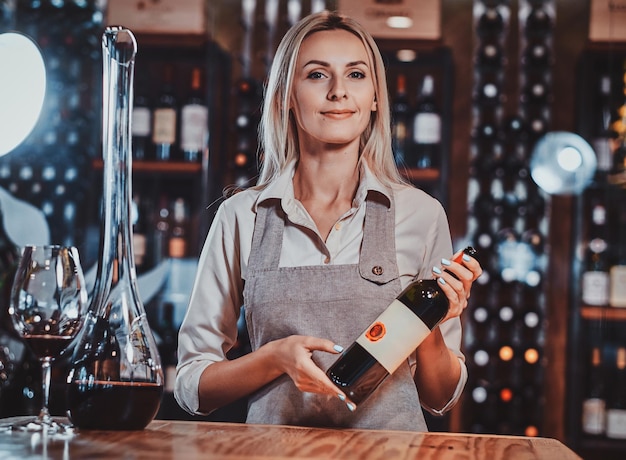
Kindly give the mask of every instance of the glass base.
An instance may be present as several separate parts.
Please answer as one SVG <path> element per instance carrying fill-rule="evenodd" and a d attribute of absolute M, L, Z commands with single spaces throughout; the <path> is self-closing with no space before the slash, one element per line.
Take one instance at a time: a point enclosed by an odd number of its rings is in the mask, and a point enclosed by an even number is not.
<path fill-rule="evenodd" d="M 0 424 L 0 433 L 13 432 L 42 433 L 56 435 L 73 435 L 75 432 L 74 426 L 69 423 L 63 423 L 55 421 L 54 419 L 50 417 L 43 419 L 39 417 L 21 417 L 13 419 L 12 423 Z"/>

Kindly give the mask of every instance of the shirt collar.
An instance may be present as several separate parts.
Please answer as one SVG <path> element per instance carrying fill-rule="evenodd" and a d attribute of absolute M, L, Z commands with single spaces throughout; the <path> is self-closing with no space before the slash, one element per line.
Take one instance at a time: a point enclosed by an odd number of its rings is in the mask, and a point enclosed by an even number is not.
<path fill-rule="evenodd" d="M 275 199 L 281 200 L 284 209 L 286 200 L 294 200 L 293 179 L 297 160 L 292 160 L 278 177 L 264 188 L 260 192 L 255 205 L 255 209 L 261 203 L 268 200 Z M 360 179 L 353 203 L 353 207 L 357 207 L 363 203 L 371 191 L 380 193 L 390 202 L 392 193 L 390 188 L 382 184 L 371 171 L 366 161 L 361 158 L 360 167 Z"/>

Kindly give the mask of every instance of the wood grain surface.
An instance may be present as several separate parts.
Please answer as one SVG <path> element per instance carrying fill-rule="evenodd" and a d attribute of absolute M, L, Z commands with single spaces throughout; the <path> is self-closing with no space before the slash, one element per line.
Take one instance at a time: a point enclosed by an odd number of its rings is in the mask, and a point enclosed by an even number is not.
<path fill-rule="evenodd" d="M 351 459 L 367 460 L 371 459 L 478 460 L 511 460 L 524 459 L 567 460 L 580 458 L 563 444 L 555 439 L 449 433 L 419 433 L 395 431 L 349 430 L 223 423 L 154 420 L 144 431 L 76 431 L 73 436 L 49 435 L 19 432 L 0 433 L 0 458 L 4 460 L 47 459 L 201 459 Z M 11 422 L 14 418 L 0 420 L 0 424 Z M 66 423 L 67 419 L 57 419 Z"/>

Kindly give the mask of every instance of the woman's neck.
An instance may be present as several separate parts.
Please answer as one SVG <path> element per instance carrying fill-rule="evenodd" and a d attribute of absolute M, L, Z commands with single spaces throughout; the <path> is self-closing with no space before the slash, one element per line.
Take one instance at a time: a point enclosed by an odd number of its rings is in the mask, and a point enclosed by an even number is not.
<path fill-rule="evenodd" d="M 322 238 L 326 239 L 332 227 L 342 215 L 350 209 L 359 184 L 359 178 L 358 155 L 346 153 L 332 153 L 334 154 L 310 155 L 301 155 L 293 177 L 294 197 L 300 201 L 314 221 Z"/>

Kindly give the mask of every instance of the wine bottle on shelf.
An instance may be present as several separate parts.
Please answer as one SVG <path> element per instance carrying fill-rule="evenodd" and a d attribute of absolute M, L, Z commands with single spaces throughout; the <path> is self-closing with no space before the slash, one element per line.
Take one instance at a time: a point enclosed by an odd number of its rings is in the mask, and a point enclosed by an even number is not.
<path fill-rule="evenodd" d="M 502 100 L 502 78 L 499 72 L 481 72 L 479 75 L 475 98 L 478 103 L 482 106 L 494 106 L 499 105 Z"/>
<path fill-rule="evenodd" d="M 603 435 L 605 431 L 606 421 L 606 405 L 605 382 L 605 376 L 603 372 L 602 359 L 602 355 L 600 347 L 594 346 L 591 351 L 591 355 L 590 366 L 587 375 L 587 388 L 585 397 L 582 403 L 582 429 L 584 433 L 591 435 Z"/>
<path fill-rule="evenodd" d="M 441 116 L 435 99 L 434 84 L 434 79 L 432 75 L 426 75 L 423 80 L 417 98 L 415 111 L 413 115 L 412 132 L 412 141 L 408 153 L 408 158 L 407 165 L 420 168 L 429 168 L 438 165 L 441 143 Z"/>
<path fill-rule="evenodd" d="M 209 113 L 205 96 L 202 90 L 202 70 L 198 67 L 192 68 L 190 92 L 187 99 L 181 109 L 181 149 L 183 153 L 183 160 L 189 162 L 196 162 L 201 160 L 203 151 L 208 139 L 208 119 Z"/>
<path fill-rule="evenodd" d="M 528 14 L 524 20 L 523 28 L 526 36 L 533 38 L 533 37 L 542 38 L 550 34 L 553 26 L 553 21 L 551 12 L 545 7 L 540 5 L 531 8 Z"/>
<path fill-rule="evenodd" d="M 131 117 L 132 149 L 132 155 L 134 159 L 141 160 L 147 160 L 150 156 L 150 139 L 152 127 L 152 112 L 148 96 L 144 91 L 144 84 L 139 84 L 136 88 L 132 113 Z"/>
<path fill-rule="evenodd" d="M 599 171 L 607 172 L 611 170 L 612 165 L 611 134 L 610 130 L 612 113 L 611 96 L 611 80 L 610 75 L 606 74 L 600 77 L 599 82 L 598 110 L 596 118 L 596 123 L 593 130 L 591 142 L 597 157 L 597 167 Z"/>
<path fill-rule="evenodd" d="M 614 258 L 613 264 L 609 270 L 609 303 L 610 307 L 626 308 L 626 204 L 616 202 L 615 206 L 616 210 L 616 228 L 615 237 L 612 245 L 615 249 L 613 250 Z"/>
<path fill-rule="evenodd" d="M 606 437 L 614 439 L 626 439 L 626 347 L 618 347 L 616 353 L 615 368 L 613 369 L 612 388 L 606 407 Z"/>
<path fill-rule="evenodd" d="M 618 116 L 611 125 L 611 129 L 616 139 L 612 154 L 612 166 L 611 173 L 616 176 L 615 182 L 622 184 L 626 184 L 626 58 L 623 64 L 623 102 L 617 110 Z"/>
<path fill-rule="evenodd" d="M 402 165 L 405 163 L 406 150 L 408 141 L 409 121 L 409 117 L 410 105 L 408 99 L 406 87 L 406 76 L 400 72 L 397 77 L 396 91 L 392 106 L 392 145 L 395 159 L 397 164 Z"/>
<path fill-rule="evenodd" d="M 358 405 L 362 402 L 391 374 L 396 370 L 442 320 L 448 312 L 449 302 L 435 279 L 413 281 L 400 294 L 342 354 L 326 373 L 332 382 L 346 394 L 350 401 Z M 477 252 L 473 248 L 469 247 L 464 250 L 464 254 L 473 255 Z M 461 254 L 455 260 L 460 261 Z"/>
<path fill-rule="evenodd" d="M 608 304 L 609 292 L 609 271 L 607 232 L 606 209 L 602 202 L 598 201 L 593 204 L 592 208 L 591 225 L 589 231 L 589 241 L 587 245 L 585 256 L 585 267 L 582 277 L 582 282 L 581 293 L 582 299 L 585 304 L 597 306 L 604 306 Z"/>
<path fill-rule="evenodd" d="M 133 235 L 132 236 L 134 251 L 134 264 L 138 274 L 144 271 L 147 251 L 147 237 L 145 232 L 143 211 L 141 201 L 141 197 L 138 195 L 134 195 L 131 205 L 131 219 Z"/>
<path fill-rule="evenodd" d="M 545 42 L 541 41 L 532 41 L 527 44 L 523 53 L 522 62 L 527 70 L 533 72 L 542 71 L 547 71 L 551 61 L 551 55 L 550 50 Z"/>
<path fill-rule="evenodd" d="M 476 64 L 478 69 L 492 71 L 501 69 L 505 62 L 505 59 L 502 47 L 497 41 L 493 40 L 484 41 L 477 49 Z"/>
<path fill-rule="evenodd" d="M 477 33 L 481 38 L 498 36 L 503 33 L 507 25 L 507 19 L 503 13 L 509 12 L 502 4 L 500 7 L 487 7 L 482 11 L 481 11 L 477 20 L 476 29 Z"/>
<path fill-rule="evenodd" d="M 172 65 L 165 65 L 163 72 L 163 83 L 153 111 L 153 119 L 152 140 L 154 145 L 155 157 L 157 161 L 169 161 L 175 159 L 174 150 L 176 141 L 177 123 L 177 100 L 174 91 L 174 70 Z"/>
<path fill-rule="evenodd" d="M 172 219 L 172 224 L 168 245 L 168 256 L 174 258 L 181 258 L 186 257 L 187 253 L 188 239 L 187 229 L 188 225 L 187 204 L 183 198 L 178 198 L 173 202 Z"/>
<path fill-rule="evenodd" d="M 174 304 L 170 302 L 164 302 L 161 308 L 161 316 L 158 328 L 155 329 L 160 339 L 158 347 L 164 371 L 165 382 L 164 391 L 171 393 L 174 391 L 174 387 L 176 376 L 177 354 L 177 340 L 178 332 L 174 323 Z"/>
<path fill-rule="evenodd" d="M 154 232 L 152 253 L 153 263 L 154 265 L 158 265 L 164 258 L 168 256 L 168 245 L 171 223 L 170 212 L 167 195 L 162 194 L 159 199 L 158 206 L 154 218 Z"/>

